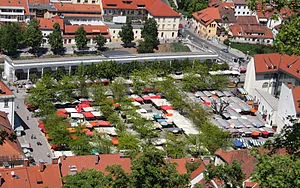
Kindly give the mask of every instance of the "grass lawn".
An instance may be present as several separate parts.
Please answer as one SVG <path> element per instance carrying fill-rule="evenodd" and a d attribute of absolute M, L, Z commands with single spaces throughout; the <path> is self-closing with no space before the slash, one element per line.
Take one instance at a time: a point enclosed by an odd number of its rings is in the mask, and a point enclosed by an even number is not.
<path fill-rule="evenodd" d="M 178 43 L 173 43 L 169 44 L 171 45 L 171 52 L 190 52 L 190 49 L 186 46 L 185 46 L 181 43 L 176 42 Z"/>
<path fill-rule="evenodd" d="M 272 53 L 279 52 L 273 46 L 269 46 L 258 44 L 251 44 L 241 43 L 229 42 L 231 43 L 230 46 L 232 48 L 238 49 L 239 50 L 246 54 L 247 54 L 247 51 L 249 51 L 249 55 L 260 54 Z"/>

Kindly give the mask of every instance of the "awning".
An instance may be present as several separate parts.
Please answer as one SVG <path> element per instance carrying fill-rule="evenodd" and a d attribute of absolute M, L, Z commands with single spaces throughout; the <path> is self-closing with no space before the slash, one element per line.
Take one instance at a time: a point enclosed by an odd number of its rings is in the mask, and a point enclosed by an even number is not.
<path fill-rule="evenodd" d="M 69 113 L 77 113 L 77 110 L 74 108 L 65 108 L 66 112 Z"/>
<path fill-rule="evenodd" d="M 266 136 L 269 134 L 267 131 L 261 131 L 262 134 Z"/>
<path fill-rule="evenodd" d="M 90 112 L 85 112 L 81 113 L 83 114 L 85 118 L 95 118 L 95 116 Z"/>
<path fill-rule="evenodd" d="M 255 132 L 252 132 L 252 136 L 259 136 L 261 134 L 257 131 L 253 131 Z"/>
<path fill-rule="evenodd" d="M 96 109 L 93 107 L 84 107 L 83 109 L 82 107 L 83 111 L 88 112 L 94 111 Z"/>
<path fill-rule="evenodd" d="M 134 101 L 141 102 L 143 102 L 143 98 L 139 97 L 140 98 L 134 98 Z"/>
<path fill-rule="evenodd" d="M 167 110 L 173 110 L 173 107 L 171 106 L 166 105 L 162 105 L 161 108 L 161 109 L 166 111 Z"/>
<path fill-rule="evenodd" d="M 38 126 L 41 130 L 43 133 L 47 133 L 47 129 L 46 131 L 45 126 L 43 123 L 39 123 Z"/>
<path fill-rule="evenodd" d="M 151 100 L 151 97 L 146 95 L 147 96 L 142 96 L 143 100 Z"/>
<path fill-rule="evenodd" d="M 119 138 L 113 137 L 112 140 L 112 144 L 114 145 L 118 145 L 119 144 L 118 139 Z"/>
<path fill-rule="evenodd" d="M 165 121 L 161 122 L 160 121 L 160 125 L 164 126 L 168 126 L 168 123 Z"/>
<path fill-rule="evenodd" d="M 154 95 L 149 97 L 152 99 L 160 99 L 162 97 L 158 95 Z"/>
<path fill-rule="evenodd" d="M 102 113 L 98 111 L 92 111 L 91 113 L 96 117 L 101 117 L 102 115 Z"/>
<path fill-rule="evenodd" d="M 88 131 L 84 133 L 88 136 L 93 136 L 94 134 L 94 132 L 90 131 Z"/>
<path fill-rule="evenodd" d="M 140 106 L 142 105 L 138 102 L 134 101 L 133 103 L 132 101 L 133 106 Z"/>
<path fill-rule="evenodd" d="M 243 143 L 239 140 L 234 140 L 233 142 L 234 146 L 238 147 L 242 147 L 243 145 Z"/>
<path fill-rule="evenodd" d="M 61 109 L 57 110 L 57 113 L 55 113 L 59 116 L 63 116 L 61 117 L 67 118 L 68 117 L 67 112 L 65 109 Z"/>
<path fill-rule="evenodd" d="M 90 107 L 90 103 L 81 103 L 77 105 L 77 108 L 85 108 Z"/>
<path fill-rule="evenodd" d="M 76 118 L 83 119 L 84 117 L 84 115 L 79 113 L 71 113 L 71 118 Z"/>

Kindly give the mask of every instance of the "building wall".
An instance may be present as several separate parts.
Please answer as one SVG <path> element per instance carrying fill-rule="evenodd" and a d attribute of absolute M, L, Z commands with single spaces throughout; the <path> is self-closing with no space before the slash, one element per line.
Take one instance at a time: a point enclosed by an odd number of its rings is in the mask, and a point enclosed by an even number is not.
<path fill-rule="evenodd" d="M 8 118 L 13 128 L 14 128 L 14 105 L 15 105 L 14 101 L 14 97 L 12 96 L 8 97 L 0 97 L 0 111 L 2 111 L 8 114 Z"/>
<path fill-rule="evenodd" d="M 296 116 L 297 112 L 296 112 L 294 100 L 292 90 L 287 85 L 283 84 L 282 84 L 279 101 L 278 107 L 278 117 L 285 123 L 280 125 L 278 125 L 278 130 L 280 131 L 283 127 L 283 125 L 286 124 L 290 123 L 287 119 L 288 115 L 297 117 Z"/>
<path fill-rule="evenodd" d="M 117 28 L 119 29 L 117 29 L 109 28 L 109 32 L 111 36 L 111 41 L 114 42 L 121 42 L 121 37 L 120 39 L 119 33 L 122 29 Z M 140 40 L 142 37 L 141 38 L 141 33 L 142 29 L 133 29 L 134 37 L 134 41 Z"/>
<path fill-rule="evenodd" d="M 247 5 L 243 5 L 235 4 L 235 16 L 246 16 L 255 15 L 255 13 L 251 11 Z"/>
<path fill-rule="evenodd" d="M 279 17 L 278 16 L 278 20 L 273 19 L 269 19 L 267 23 L 267 27 L 270 29 L 272 29 L 276 26 L 280 25 L 282 23 L 282 19 Z"/>
<path fill-rule="evenodd" d="M 207 26 L 202 24 L 198 21 L 194 19 L 193 20 L 193 25 L 196 26 L 196 31 L 201 38 L 211 38 L 216 37 L 217 30 L 218 26 L 217 22 L 213 22 Z"/>
<path fill-rule="evenodd" d="M 161 40 L 170 39 L 174 39 L 178 37 L 178 33 L 179 27 L 180 18 L 174 17 L 154 17 L 150 14 L 148 14 L 148 18 L 154 18 L 157 23 L 158 31 L 158 38 Z"/>
<path fill-rule="evenodd" d="M 257 39 L 253 38 L 239 37 L 233 37 L 229 39 L 230 41 L 235 42 L 243 43 L 256 44 L 260 44 L 269 45 L 273 44 L 273 39 Z"/>
<path fill-rule="evenodd" d="M 15 8 L 13 7 L 0 7 L 0 22 L 25 22 L 25 9 L 22 7 Z"/>

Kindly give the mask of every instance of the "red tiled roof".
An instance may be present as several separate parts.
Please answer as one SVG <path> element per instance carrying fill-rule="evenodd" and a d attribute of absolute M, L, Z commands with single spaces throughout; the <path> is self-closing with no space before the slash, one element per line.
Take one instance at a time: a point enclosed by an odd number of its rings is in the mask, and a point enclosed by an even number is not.
<path fill-rule="evenodd" d="M 217 21 L 221 19 L 221 16 L 220 16 L 218 8 L 212 7 L 208 7 L 210 8 L 207 8 L 197 12 L 195 12 L 192 14 L 194 18 L 200 22 L 205 25 L 208 25 L 214 21 Z"/>
<path fill-rule="evenodd" d="M 250 150 L 246 149 L 240 150 L 235 150 L 228 152 L 227 152 L 222 149 L 218 149 L 215 153 L 215 155 L 219 156 L 221 158 L 227 163 L 231 165 L 232 164 L 234 160 L 241 163 L 241 168 L 242 166 L 243 173 L 245 173 L 247 179 L 250 177 L 252 172 L 254 172 L 255 168 L 255 166 L 258 162 L 258 161 L 255 157 L 250 154 Z"/>
<path fill-rule="evenodd" d="M 120 0 L 102 0 L 103 8 L 106 9 L 118 9 L 137 10 L 141 10 L 146 9 L 152 16 L 157 17 L 179 17 L 180 15 L 170 7 L 160 0 L 151 0 L 153 1 L 145 0 L 126 0 L 128 1 Z"/>
<path fill-rule="evenodd" d="M 199 167 L 191 173 L 191 179 L 194 179 L 195 178 L 203 172 L 206 168 L 203 162 L 201 160 L 201 163 Z"/>
<path fill-rule="evenodd" d="M 254 61 L 255 69 L 256 73 L 275 72 L 279 71 L 279 70 L 287 73 L 297 78 L 298 79 L 300 79 L 300 56 L 292 56 L 284 55 L 282 56 L 278 53 L 273 53 L 269 54 L 258 54 L 254 55 Z"/>
<path fill-rule="evenodd" d="M 88 33 L 108 33 L 108 26 L 106 25 L 81 25 L 85 28 L 83 29 Z M 76 32 L 79 26 L 80 27 L 79 25 L 65 25 L 65 33 L 71 34 Z"/>
<path fill-rule="evenodd" d="M 83 170 L 84 169 L 95 169 L 105 173 L 107 173 L 105 169 L 108 166 L 110 166 L 114 164 L 121 165 L 125 172 L 130 173 L 131 171 L 130 166 L 131 168 L 131 162 L 130 158 L 122 158 L 121 159 L 120 154 L 100 154 L 100 159 L 98 164 L 95 164 L 95 159 L 96 155 L 78 156 L 69 156 L 64 159 L 64 157 L 60 157 L 61 163 L 61 170 L 62 176 L 65 176 L 69 174 L 69 166 L 76 166 L 77 172 L 79 172 Z"/>
<path fill-rule="evenodd" d="M 166 158 L 166 161 L 171 163 L 175 163 L 176 167 L 177 170 L 179 174 L 182 174 L 187 173 L 186 165 L 187 159 L 183 158 L 177 159 L 168 158 L 167 160 Z"/>
<path fill-rule="evenodd" d="M 60 29 L 63 30 L 64 30 L 64 26 L 63 19 L 62 19 L 58 17 L 53 17 L 55 18 L 37 18 L 40 22 L 40 29 L 45 30 L 53 30 L 53 26 L 55 22 L 56 24 L 56 22 L 60 25 Z"/>
<path fill-rule="evenodd" d="M 45 165 L 44 171 L 42 172 L 39 171 L 40 167 L 38 166 L 20 167 L 5 169 L 0 169 L 1 177 L 4 180 L 1 186 L 1 188 L 16 188 L 23 187 L 25 188 L 30 187 L 41 188 L 46 187 L 53 188 L 57 188 L 62 186 L 60 174 L 59 167 L 56 163 L 51 165 Z M 11 176 L 13 172 L 14 176 Z"/>
<path fill-rule="evenodd" d="M 50 2 L 50 0 L 28 0 L 29 3 L 34 4 L 49 4 Z"/>
<path fill-rule="evenodd" d="M 0 93 L 0 98 L 2 96 L 9 95 L 13 95 L 13 93 L 6 84 L 4 84 L 0 79 L 0 88 L 2 91 L 2 93 Z"/>
<path fill-rule="evenodd" d="M 259 187 L 258 183 L 254 182 L 250 182 L 249 181 L 245 182 L 245 188 L 258 188 Z"/>
<path fill-rule="evenodd" d="M 233 25 L 229 27 L 231 28 L 230 29 L 233 37 L 237 37 L 254 38 L 272 39 L 273 39 L 273 34 L 271 30 L 265 26 L 263 25 Z M 256 35 L 258 34 L 264 34 L 262 35 Z M 252 34 L 257 34 L 255 35 L 250 35 Z M 249 33 L 251 34 L 248 34 Z"/>
<path fill-rule="evenodd" d="M 298 87 L 293 87 L 292 90 L 294 102 L 297 114 L 300 114 L 300 86 L 296 86 Z"/>
<path fill-rule="evenodd" d="M 257 14 L 258 18 L 265 18 L 269 19 L 277 12 L 279 11 L 273 8 L 269 8 L 265 7 L 266 8 L 258 7 L 257 10 Z M 280 17 L 285 18 L 291 17 L 292 13 L 291 9 L 285 7 L 281 9 L 279 15 L 280 13 Z"/>
<path fill-rule="evenodd" d="M 29 12 L 28 4 L 27 0 L 0 0 L 0 6 L 15 7 L 24 7 L 25 9 L 25 13 L 26 15 L 30 13 Z"/>
<path fill-rule="evenodd" d="M 257 19 L 256 16 L 241 16 L 237 17 L 237 24 L 240 25 L 257 25 L 259 24 Z"/>
<path fill-rule="evenodd" d="M 20 160 L 24 158 L 23 152 L 19 143 L 17 139 L 15 142 L 13 142 L 9 140 L 4 140 L 6 141 L 2 144 L 4 145 L 0 145 L 0 162 L 18 160 Z M 0 111 L 0 130 L 3 130 L 10 134 L 13 133 L 13 130 L 11 125 L 7 117 L 7 114 L 4 112 Z"/>
<path fill-rule="evenodd" d="M 63 3 L 54 3 L 54 7 L 59 11 L 57 12 L 84 12 L 93 13 L 97 13 L 101 14 L 101 12 L 100 5 L 85 4 L 81 4 Z"/>

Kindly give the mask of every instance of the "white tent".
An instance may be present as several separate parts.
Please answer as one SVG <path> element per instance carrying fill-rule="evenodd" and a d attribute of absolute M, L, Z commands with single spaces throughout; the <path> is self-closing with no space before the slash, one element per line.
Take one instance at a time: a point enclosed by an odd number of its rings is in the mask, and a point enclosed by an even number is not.
<path fill-rule="evenodd" d="M 66 108 L 64 109 L 68 112 L 66 113 L 77 113 L 77 110 L 74 108 Z"/>
<path fill-rule="evenodd" d="M 71 118 L 75 118 L 82 119 L 84 118 L 84 115 L 80 113 L 71 113 Z"/>

